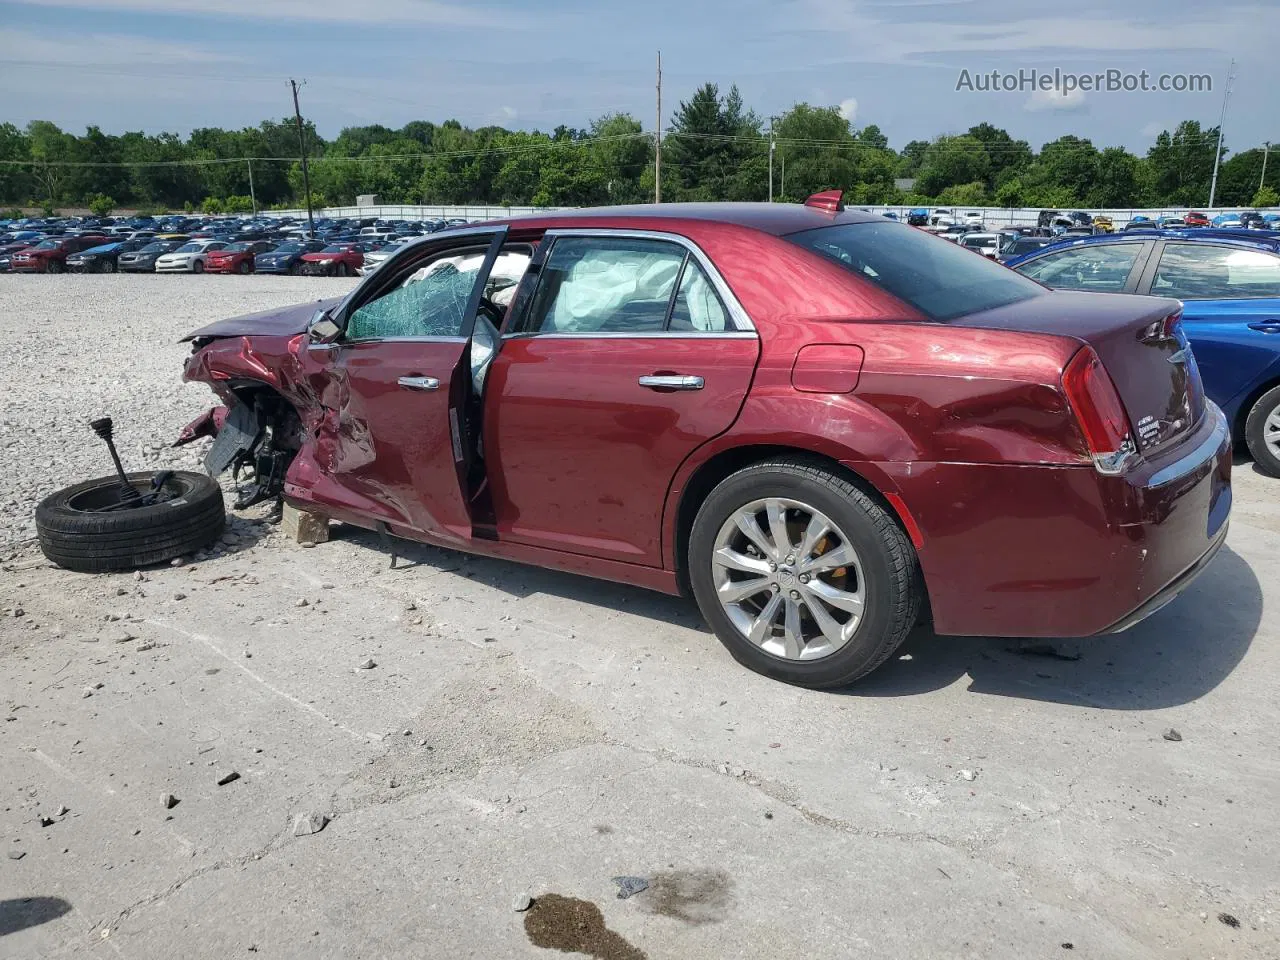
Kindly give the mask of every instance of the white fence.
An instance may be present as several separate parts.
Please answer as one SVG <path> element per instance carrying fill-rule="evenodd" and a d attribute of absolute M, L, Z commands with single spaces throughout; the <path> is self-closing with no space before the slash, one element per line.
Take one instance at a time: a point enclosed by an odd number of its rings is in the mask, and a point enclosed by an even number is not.
<path fill-rule="evenodd" d="M 476 205 L 393 205 L 349 206 L 318 208 L 314 210 L 314 215 L 335 218 L 366 218 L 419 220 L 437 218 L 464 218 L 468 220 L 479 220 L 501 218 L 549 212 L 573 208 L 558 207 L 509 206 L 480 204 Z M 306 209 L 265 211 L 273 216 L 289 216 L 306 218 Z"/>
<path fill-rule="evenodd" d="M 570 207 L 509 206 L 478 204 L 473 205 L 392 205 L 328 207 L 314 210 L 315 215 L 334 218 L 422 219 L 459 217 L 471 221 L 493 219 L 574 209 Z M 959 220 L 968 212 L 980 212 L 987 227 L 1036 225 L 1040 208 L 1009 208 L 940 205 L 927 207 L 932 212 L 946 208 Z M 1090 214 L 1111 216 L 1117 227 L 1122 227 L 1136 216 L 1143 215 L 1153 220 L 1163 216 L 1183 216 L 1191 209 L 1198 210 L 1211 217 L 1224 212 L 1239 212 L 1242 208 L 1154 208 L 1098 209 L 1084 210 Z M 879 214 L 891 212 L 904 221 L 911 205 L 858 207 Z M 274 216 L 306 217 L 305 209 L 268 212 Z"/>

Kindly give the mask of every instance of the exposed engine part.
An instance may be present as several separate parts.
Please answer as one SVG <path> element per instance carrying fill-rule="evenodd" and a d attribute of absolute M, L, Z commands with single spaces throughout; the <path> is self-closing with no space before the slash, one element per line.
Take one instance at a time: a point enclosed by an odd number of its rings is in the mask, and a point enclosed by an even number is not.
<path fill-rule="evenodd" d="M 239 510 L 279 496 L 283 491 L 286 473 L 301 444 L 301 424 L 293 408 L 270 390 L 258 389 L 236 394 L 240 402 L 232 405 L 214 443 L 206 455 L 205 466 L 211 477 L 231 469 L 238 495 L 233 508 Z"/>

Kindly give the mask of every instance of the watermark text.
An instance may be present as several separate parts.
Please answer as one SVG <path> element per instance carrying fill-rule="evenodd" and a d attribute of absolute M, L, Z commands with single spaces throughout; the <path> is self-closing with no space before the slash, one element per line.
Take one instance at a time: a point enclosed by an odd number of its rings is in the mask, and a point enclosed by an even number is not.
<path fill-rule="evenodd" d="M 961 70 L 954 89 L 958 92 L 1027 92 L 1056 93 L 1067 99 L 1077 92 L 1117 93 L 1151 92 L 1212 93 L 1213 81 L 1210 74 L 1167 73 L 1153 74 L 1148 71 L 1128 72 L 1113 68 L 1098 73 L 1073 73 L 1056 68 L 1051 71 L 1034 68 L 1022 68 L 1015 72 L 992 71 L 974 73 L 966 69 Z"/>

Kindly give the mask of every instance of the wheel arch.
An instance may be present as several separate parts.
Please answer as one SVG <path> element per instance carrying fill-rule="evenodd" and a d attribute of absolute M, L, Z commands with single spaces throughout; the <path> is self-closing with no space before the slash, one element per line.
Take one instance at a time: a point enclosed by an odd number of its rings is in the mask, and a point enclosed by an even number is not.
<path fill-rule="evenodd" d="M 853 484 L 878 503 L 895 521 L 912 542 L 915 549 L 919 549 L 918 532 L 908 514 L 904 517 L 905 505 L 888 476 L 877 477 L 877 482 L 832 455 L 809 448 L 783 444 L 751 443 L 720 450 L 696 466 L 676 495 L 672 511 L 669 559 L 682 595 L 692 596 L 687 557 L 691 530 L 699 508 L 714 488 L 731 474 L 755 464 L 781 458 L 799 458 L 818 465 Z"/>
<path fill-rule="evenodd" d="M 1272 389 L 1280 386 L 1280 372 L 1274 366 L 1267 371 L 1268 376 L 1262 378 L 1244 394 L 1231 419 L 1231 433 L 1233 445 L 1239 448 L 1244 446 L 1246 441 L 1245 433 L 1247 420 L 1251 411 L 1261 397 Z"/>

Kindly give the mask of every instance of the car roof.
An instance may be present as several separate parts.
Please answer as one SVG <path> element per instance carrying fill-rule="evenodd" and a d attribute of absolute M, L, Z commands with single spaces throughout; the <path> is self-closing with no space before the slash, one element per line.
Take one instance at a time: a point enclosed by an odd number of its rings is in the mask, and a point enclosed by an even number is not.
<path fill-rule="evenodd" d="M 746 227 L 777 236 L 838 224 L 885 221 L 880 215 L 854 210 L 835 213 L 801 204 L 773 203 L 712 202 L 708 203 L 667 203 L 572 209 L 496 220 L 492 222 L 521 227 L 535 227 L 569 226 L 576 220 L 591 221 L 592 226 L 601 226 L 600 221 L 613 221 L 612 226 L 624 227 L 633 222 L 655 220 L 711 222 Z"/>

